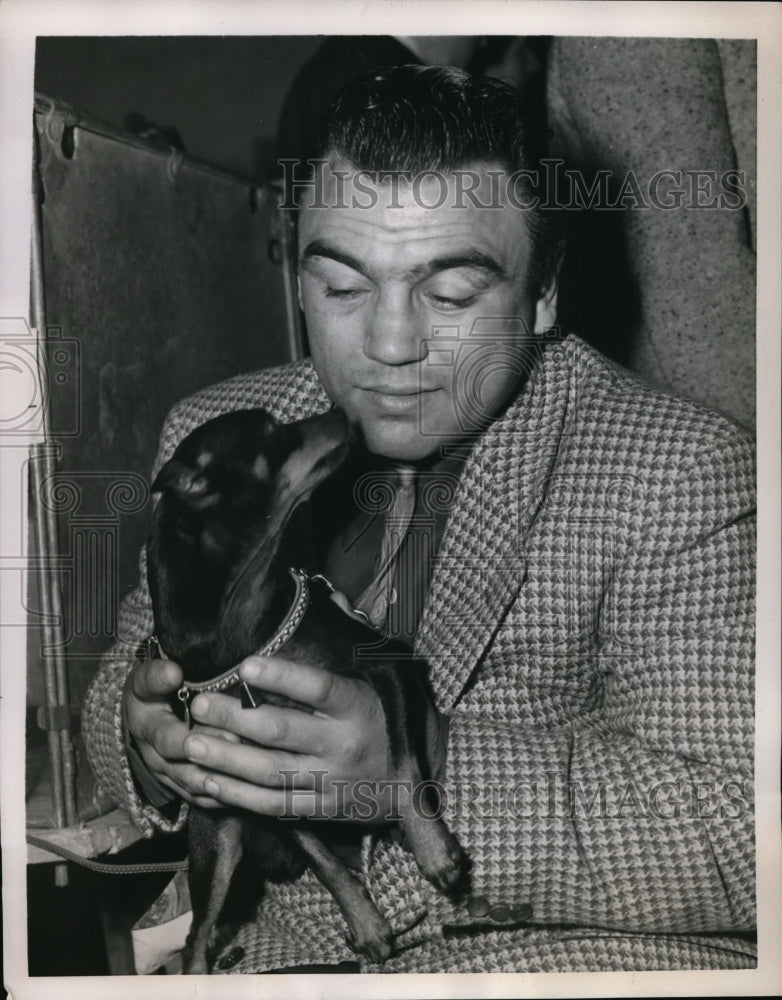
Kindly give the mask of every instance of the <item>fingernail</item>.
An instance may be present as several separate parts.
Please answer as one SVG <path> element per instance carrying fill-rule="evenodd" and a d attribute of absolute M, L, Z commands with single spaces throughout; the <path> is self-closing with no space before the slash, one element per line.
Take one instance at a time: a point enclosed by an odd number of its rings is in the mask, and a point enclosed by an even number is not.
<path fill-rule="evenodd" d="M 248 681 L 256 681 L 260 679 L 262 671 L 261 662 L 256 658 L 245 661 L 242 665 L 240 672 L 243 680 Z"/>
<path fill-rule="evenodd" d="M 206 792 L 214 796 L 219 795 L 220 789 L 219 784 L 214 779 L 210 778 L 206 780 L 204 787 Z"/>
<path fill-rule="evenodd" d="M 191 707 L 191 713 L 197 717 L 204 717 L 207 713 L 209 703 L 206 695 L 198 695 L 193 701 Z"/>
<path fill-rule="evenodd" d="M 204 741 L 197 737 L 189 737 L 186 743 L 186 751 L 189 757 L 197 759 L 201 759 L 206 755 L 207 747 Z"/>

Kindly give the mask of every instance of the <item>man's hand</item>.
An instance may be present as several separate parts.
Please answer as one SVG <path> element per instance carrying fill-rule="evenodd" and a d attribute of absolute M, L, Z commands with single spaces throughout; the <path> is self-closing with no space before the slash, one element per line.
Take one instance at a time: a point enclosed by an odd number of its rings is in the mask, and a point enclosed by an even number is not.
<path fill-rule="evenodd" d="M 183 682 L 182 670 L 175 662 L 164 660 L 152 660 L 134 665 L 127 679 L 123 693 L 123 705 L 129 732 L 145 765 L 157 781 L 189 802 L 204 808 L 218 808 L 223 804 L 204 793 L 204 783 L 208 775 L 203 769 L 189 762 L 184 749 L 184 742 L 190 732 L 187 725 L 177 718 L 171 707 L 171 700 Z M 213 730 L 209 733 L 211 740 L 238 740 L 232 733 Z"/>
<path fill-rule="evenodd" d="M 184 741 L 184 752 L 197 776 L 213 771 L 199 790 L 215 801 L 272 816 L 333 817 L 346 814 L 355 820 L 379 818 L 380 810 L 368 808 L 367 800 L 375 797 L 373 790 L 390 777 L 385 717 L 378 697 L 369 683 L 359 678 L 348 678 L 284 659 L 250 657 L 240 667 L 241 679 L 267 693 L 282 696 L 312 707 L 312 713 L 266 703 L 245 710 L 237 698 L 216 694 L 200 694 L 191 703 L 191 713 L 207 730 L 191 733 Z M 214 730 L 224 730 L 249 742 L 239 743 L 216 738 Z M 179 749 L 172 729 L 170 749 Z M 359 792 L 361 811 L 354 810 Z"/>

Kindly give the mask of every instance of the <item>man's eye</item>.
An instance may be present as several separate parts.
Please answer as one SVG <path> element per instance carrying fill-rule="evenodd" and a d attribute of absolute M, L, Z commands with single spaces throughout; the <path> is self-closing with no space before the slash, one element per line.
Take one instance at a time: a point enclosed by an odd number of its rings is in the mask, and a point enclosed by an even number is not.
<path fill-rule="evenodd" d="M 346 288 L 335 288 L 330 286 L 326 286 L 325 293 L 327 298 L 334 298 L 346 301 L 354 299 L 364 293 L 364 289 Z"/>
<path fill-rule="evenodd" d="M 476 295 L 472 295 L 460 298 L 429 293 L 429 298 L 436 308 L 446 310 L 450 310 L 454 311 L 467 308 L 474 303 L 477 297 Z"/>

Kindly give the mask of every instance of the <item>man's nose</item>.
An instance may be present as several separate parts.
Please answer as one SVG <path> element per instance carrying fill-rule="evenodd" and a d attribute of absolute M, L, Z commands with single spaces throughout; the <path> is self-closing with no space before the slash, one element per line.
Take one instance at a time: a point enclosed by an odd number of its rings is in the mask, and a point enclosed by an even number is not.
<path fill-rule="evenodd" d="M 370 359 L 386 365 L 400 365 L 420 361 L 426 334 L 421 327 L 420 320 L 406 291 L 397 290 L 380 296 L 364 339 L 364 353 Z"/>

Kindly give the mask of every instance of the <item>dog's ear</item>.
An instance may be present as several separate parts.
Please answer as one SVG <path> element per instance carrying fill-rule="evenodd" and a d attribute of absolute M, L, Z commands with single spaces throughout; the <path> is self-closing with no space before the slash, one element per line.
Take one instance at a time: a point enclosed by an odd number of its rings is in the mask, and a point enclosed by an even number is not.
<path fill-rule="evenodd" d="M 175 458 L 168 460 L 160 470 L 151 487 L 153 493 L 171 491 L 184 500 L 201 498 L 209 491 L 209 483 L 207 477 L 203 475 L 201 471 Z"/>

